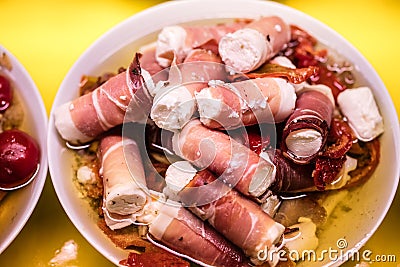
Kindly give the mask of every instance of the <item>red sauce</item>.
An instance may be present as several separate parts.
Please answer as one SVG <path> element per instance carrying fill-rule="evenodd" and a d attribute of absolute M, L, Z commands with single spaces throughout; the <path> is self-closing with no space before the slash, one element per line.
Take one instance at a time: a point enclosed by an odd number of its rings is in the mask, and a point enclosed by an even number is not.
<path fill-rule="evenodd" d="M 346 89 L 346 85 L 340 81 L 338 77 L 333 72 L 328 70 L 326 66 L 323 64 L 319 63 L 318 66 L 319 67 L 318 74 L 310 78 L 312 84 L 323 84 L 331 88 L 334 98 L 336 99 L 339 93 Z"/>
<path fill-rule="evenodd" d="M 334 98 L 336 99 L 339 93 L 347 88 L 345 83 L 337 76 L 335 72 L 329 70 L 326 66 L 325 62 L 327 61 L 328 53 L 326 49 L 317 50 L 315 46 L 317 42 L 316 42 L 315 38 L 310 35 L 305 31 L 295 26 L 291 26 L 291 32 L 292 38 L 291 43 L 288 47 L 288 49 L 284 52 L 298 68 L 303 68 L 311 66 L 315 66 L 318 67 L 318 73 L 310 78 L 309 81 L 312 84 L 323 84 L 331 88 Z"/>
<path fill-rule="evenodd" d="M 262 138 L 262 137 L 259 133 L 250 131 L 246 134 L 248 134 L 249 146 L 250 149 L 258 154 L 260 154 L 263 149 L 269 146 L 270 143 L 269 138 L 270 137 L 264 138 Z"/>
<path fill-rule="evenodd" d="M 142 267 L 150 267 L 148 266 L 155 267 L 188 267 L 191 265 L 184 260 L 170 253 L 162 251 L 164 252 L 147 252 L 142 254 L 132 253 L 129 254 L 128 258 L 121 261 L 120 262 L 121 265 L 131 267 L 135 266 Z"/>

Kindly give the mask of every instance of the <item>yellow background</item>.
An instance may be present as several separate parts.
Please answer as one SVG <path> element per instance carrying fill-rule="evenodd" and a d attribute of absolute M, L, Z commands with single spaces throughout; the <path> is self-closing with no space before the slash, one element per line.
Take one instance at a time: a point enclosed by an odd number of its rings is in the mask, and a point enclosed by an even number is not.
<path fill-rule="evenodd" d="M 135 13 L 163 1 L 96 0 L 46 1 L 0 0 L 0 43 L 18 58 L 31 75 L 43 98 L 48 114 L 59 86 L 71 66 L 78 58 L 97 38 L 117 24 Z M 339 0 L 333 1 L 317 0 L 288 0 L 280 2 L 298 9 L 320 20 L 338 32 L 353 44 L 367 59 L 377 71 L 387 88 L 393 100 L 398 114 L 400 114 L 399 66 L 400 62 L 400 1 L 395 0 L 371 1 L 355 0 Z M 24 229 L 13 243 L 0 257 L 0 266 L 46 266 L 56 250 L 67 240 L 74 239 L 79 245 L 78 266 L 113 266 L 88 244 L 74 227 L 62 210 L 48 176 L 45 188 L 38 205 Z M 382 225 L 363 249 L 369 249 L 375 254 L 396 254 L 398 263 L 374 264 L 372 266 L 400 266 L 400 238 L 400 232 L 398 228 L 400 217 L 400 195 L 398 195 Z M 354 266 L 355 262 L 346 264 L 346 266 Z"/>

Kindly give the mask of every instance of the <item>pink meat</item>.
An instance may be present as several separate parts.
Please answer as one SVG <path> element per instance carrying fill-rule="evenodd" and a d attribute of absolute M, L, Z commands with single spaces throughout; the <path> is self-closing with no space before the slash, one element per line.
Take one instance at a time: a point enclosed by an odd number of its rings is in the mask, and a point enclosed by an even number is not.
<path fill-rule="evenodd" d="M 283 132 L 282 143 L 282 151 L 285 156 L 297 163 L 304 164 L 310 163 L 318 154 L 322 150 L 326 143 L 332 118 L 334 107 L 330 99 L 324 94 L 315 90 L 307 91 L 300 94 L 296 102 L 296 107 L 293 113 L 286 122 Z M 314 154 L 307 157 L 300 157 L 293 152 L 288 150 L 285 140 L 291 132 L 303 129 L 312 129 L 318 131 L 322 137 L 322 142 L 318 151 Z"/>
<path fill-rule="evenodd" d="M 169 71 L 168 82 L 164 83 L 165 87 L 160 88 L 155 94 L 155 100 L 153 104 L 150 116 L 160 128 L 166 129 L 172 131 L 178 130 L 188 121 L 192 118 L 196 110 L 195 93 L 200 91 L 208 86 L 208 82 L 212 80 L 224 80 L 226 76 L 225 68 L 221 61 L 220 57 L 208 50 L 200 49 L 196 49 L 191 51 L 183 64 L 176 64 L 175 58 Z M 184 110 L 187 112 L 180 112 Z"/>
<path fill-rule="evenodd" d="M 158 47 L 156 53 L 157 57 L 164 59 L 166 59 L 168 63 L 163 63 L 162 64 L 160 60 L 159 63 L 165 67 L 169 66 L 172 62 L 173 57 L 175 56 L 177 63 L 181 63 L 192 49 L 197 49 L 197 48 L 209 50 L 218 55 L 218 43 L 221 38 L 228 33 L 230 33 L 242 28 L 249 23 L 250 20 L 237 20 L 231 23 L 220 24 L 209 26 L 180 26 L 185 33 L 185 39 L 178 45 L 182 46 L 177 52 L 175 45 L 176 41 L 175 40 L 168 43 L 162 45 L 162 48 Z M 160 44 L 160 35 L 157 43 Z"/>
<path fill-rule="evenodd" d="M 232 23 L 220 24 L 215 25 L 211 26 L 190 26 L 184 27 L 187 33 L 187 38 L 185 43 L 193 48 L 201 48 L 209 50 L 218 55 L 218 45 L 219 41 L 222 37 L 228 33 L 230 33 L 242 28 L 247 25 L 251 21 L 247 20 L 239 20 Z"/>
<path fill-rule="evenodd" d="M 205 169 L 197 173 L 191 181 L 179 194 L 182 202 L 190 207 L 189 209 L 202 219 L 207 221 L 219 232 L 226 238 L 243 250 L 253 261 L 258 262 L 257 255 L 261 249 L 270 251 L 275 243 L 280 240 L 284 230 L 283 226 L 277 223 L 268 215 L 254 202 L 244 197 L 235 190 L 232 190 L 215 178 L 213 174 Z M 219 192 L 224 193 L 218 198 L 210 199 L 210 196 L 214 196 Z M 199 205 L 195 203 L 201 203 L 206 199 L 210 200 L 209 204 Z"/>
<path fill-rule="evenodd" d="M 273 166 L 247 147 L 239 143 L 224 133 L 219 131 L 210 129 L 202 125 L 199 120 L 192 120 L 184 126 L 181 132 L 176 133 L 173 138 L 173 145 L 175 153 L 200 168 L 206 168 L 218 176 L 225 183 L 231 187 L 235 187 L 240 192 L 248 196 L 258 197 L 265 192 L 274 179 L 273 172 Z"/>
<path fill-rule="evenodd" d="M 176 217 L 172 219 L 165 229 L 160 241 L 168 247 L 177 252 L 188 256 L 203 263 L 214 266 L 238 267 L 251 266 L 247 259 L 239 249 L 219 234 L 211 227 L 206 223 L 203 222 L 183 207 L 181 207 Z M 154 225 L 150 225 L 149 231 L 152 235 Z M 160 213 L 161 215 L 164 211 L 162 209 Z"/>
<path fill-rule="evenodd" d="M 207 93 L 197 94 L 196 97 L 199 109 L 200 119 L 203 124 L 210 128 L 232 129 L 255 124 L 280 122 L 287 118 L 292 112 L 295 106 L 296 95 L 293 86 L 283 79 L 266 77 L 231 83 L 217 84 L 206 89 Z M 210 114 L 209 109 L 210 101 L 214 103 L 221 103 L 221 108 L 219 113 L 214 112 Z"/>
<path fill-rule="evenodd" d="M 91 93 L 82 96 L 72 101 L 72 109 L 70 109 L 72 119 L 77 129 L 84 134 L 91 137 L 95 137 L 109 129 L 123 122 L 125 112 L 131 98 L 131 94 L 127 85 L 126 84 L 126 73 L 124 72 L 112 78 Z M 115 91 L 118 91 L 118 96 L 126 96 L 126 101 L 119 102 L 120 98 L 116 98 Z M 100 107 L 104 118 L 100 117 L 96 109 L 96 105 Z"/>
<path fill-rule="evenodd" d="M 268 17 L 262 17 L 253 21 L 244 27 L 232 33 L 227 34 L 223 37 L 221 39 L 218 46 L 219 52 L 224 62 L 235 71 L 245 73 L 250 72 L 258 68 L 268 60 L 275 56 L 278 52 L 282 50 L 290 40 L 291 33 L 289 25 L 280 18 L 276 16 L 272 16 Z"/>
<path fill-rule="evenodd" d="M 264 35 L 266 39 L 272 46 L 273 55 L 274 55 L 284 48 L 286 44 L 290 41 L 291 32 L 290 30 L 290 26 L 286 23 L 279 17 L 275 16 L 268 17 L 262 17 L 259 19 L 253 21 L 246 26 L 246 28 L 250 28 L 258 31 Z"/>
<path fill-rule="evenodd" d="M 146 88 L 142 86 L 143 81 L 137 55 L 134 61 L 128 70 L 113 77 L 92 92 L 75 99 L 71 102 L 67 104 L 75 128 L 85 136 L 92 139 L 111 128 L 122 123 L 126 120 L 133 122 L 139 122 L 146 119 L 150 111 L 152 100 Z M 57 114 L 62 117 L 65 114 Z M 59 126 L 59 130 L 63 128 Z"/>
<path fill-rule="evenodd" d="M 159 75 L 161 75 L 159 80 L 165 80 L 167 79 L 166 74 L 167 74 L 166 70 L 165 72 L 161 74 L 160 72 L 164 70 L 164 68 L 159 65 L 156 60 L 155 54 L 156 50 L 156 48 L 153 44 L 153 46 L 148 46 L 141 48 L 140 54 L 141 52 L 140 63 L 141 67 L 146 70 L 151 74 L 149 75 L 155 75 L 158 73 L 160 73 Z"/>
<path fill-rule="evenodd" d="M 113 213 L 113 217 L 120 215 L 130 215 L 142 209 L 147 201 L 147 195 L 143 190 L 146 186 L 144 169 L 138 145 L 133 138 L 123 137 L 119 129 L 113 129 L 101 138 L 99 146 L 99 158 L 101 162 L 101 167 L 99 171 L 104 185 L 104 195 L 103 204 L 109 213 Z"/>
<path fill-rule="evenodd" d="M 199 92 L 203 88 L 207 87 L 209 81 L 214 80 L 225 80 L 227 75 L 223 63 L 221 59 L 218 55 L 214 53 L 209 50 L 201 49 L 194 49 L 188 54 L 183 63 L 179 65 L 182 77 L 182 84 L 185 84 L 187 89 L 190 90 L 194 98 L 194 92 Z"/>

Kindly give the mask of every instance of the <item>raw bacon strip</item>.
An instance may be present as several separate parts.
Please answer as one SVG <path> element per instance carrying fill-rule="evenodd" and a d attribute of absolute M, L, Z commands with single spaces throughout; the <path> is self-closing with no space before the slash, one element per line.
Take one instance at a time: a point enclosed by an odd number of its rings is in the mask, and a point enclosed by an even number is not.
<path fill-rule="evenodd" d="M 112 133 L 101 139 L 99 149 L 101 164 L 100 175 L 102 176 L 104 185 L 104 205 L 108 212 L 123 215 L 129 215 L 139 211 L 143 208 L 147 200 L 147 196 L 143 189 L 146 185 L 144 171 L 139 149 L 135 141 L 129 138 L 120 136 L 122 134 Z"/>
<path fill-rule="evenodd" d="M 156 54 L 156 43 L 151 43 L 151 44 L 144 46 L 140 48 L 139 53 L 141 54 L 140 61 L 141 68 L 142 68 L 149 72 L 150 75 L 152 76 L 163 71 L 164 69 L 163 67 L 159 65 L 156 59 L 155 52 Z M 167 72 L 163 72 L 161 78 L 160 76 L 160 80 L 167 80 Z"/>
<path fill-rule="evenodd" d="M 190 91 L 193 91 L 192 95 L 194 96 L 194 91 L 199 91 L 207 86 L 208 82 L 214 80 L 226 80 L 227 74 L 225 68 L 221 59 L 218 55 L 214 53 L 209 50 L 201 49 L 195 49 L 190 52 L 185 59 L 183 63 L 179 65 L 182 77 L 182 83 L 190 87 L 194 88 Z"/>
<path fill-rule="evenodd" d="M 290 27 L 280 18 L 276 16 L 269 17 L 263 17 L 250 23 L 243 28 L 230 34 L 228 34 L 221 38 L 218 49 L 221 56 L 226 65 L 236 71 L 245 73 L 256 69 L 283 49 L 290 40 Z"/>
<path fill-rule="evenodd" d="M 172 184 L 176 186 L 176 182 L 185 187 L 181 191 L 176 193 L 183 204 L 188 206 L 191 211 L 203 220 L 206 221 L 225 237 L 244 251 L 254 264 L 259 264 L 263 263 L 257 258 L 259 251 L 268 249 L 269 252 L 276 249 L 274 245 L 279 241 L 284 231 L 285 227 L 275 221 L 261 209 L 259 205 L 243 196 L 220 181 L 216 179 L 214 175 L 207 170 L 202 170 L 196 173 L 191 180 L 182 182 L 178 176 L 186 176 L 186 169 L 181 170 L 175 167 L 174 163 L 168 168 L 166 177 L 167 185 Z"/>
<path fill-rule="evenodd" d="M 293 111 L 295 107 L 296 96 L 294 87 L 284 79 L 267 77 L 265 78 L 254 79 L 231 83 L 216 83 L 196 94 L 196 98 L 201 122 L 205 125 L 210 128 L 235 129 L 244 126 L 262 123 L 269 123 L 280 122 L 286 119 Z"/>
<path fill-rule="evenodd" d="M 226 266 L 239 267 L 250 266 L 250 264 L 241 251 L 218 233 L 210 226 L 199 219 L 189 211 L 182 207 L 176 205 L 178 203 L 170 204 L 167 202 L 160 210 L 159 214 L 149 227 L 149 233 L 157 240 L 161 242 L 171 249 L 177 252 L 185 255 L 204 264 L 215 266 Z"/>
<path fill-rule="evenodd" d="M 210 80 L 225 80 L 226 76 L 225 68 L 221 61 L 220 57 L 208 50 L 200 49 L 195 49 L 190 52 L 186 58 L 184 63 L 176 65 L 174 62 L 170 69 L 168 83 L 167 81 L 166 86 L 156 91 L 154 100 L 150 115 L 153 121 L 161 128 L 172 131 L 180 130 L 192 117 L 196 110 L 196 105 L 194 97 L 195 93 L 205 88 Z"/>
<path fill-rule="evenodd" d="M 334 106 L 331 99 L 323 93 L 316 90 L 308 90 L 299 94 L 296 103 L 296 109 L 287 121 L 283 133 L 282 150 L 285 156 L 291 159 L 298 164 L 307 164 L 313 160 L 323 148 L 326 143 L 329 131 L 329 128 L 333 114 Z"/>
<path fill-rule="evenodd" d="M 139 61 L 139 56 L 137 53 L 128 70 L 113 77 L 92 92 L 82 96 L 62 105 L 55 110 L 55 125 L 63 139 L 72 143 L 85 143 L 92 140 L 109 129 L 124 122 L 125 115 L 129 112 L 126 119 L 135 122 L 144 121 L 147 117 L 151 107 L 152 100 L 148 93 L 147 88 L 143 86 L 144 82 L 142 74 L 150 76 L 146 71 L 140 68 Z"/>
<path fill-rule="evenodd" d="M 276 167 L 276 174 L 274 182 L 269 189 L 275 193 L 286 192 L 294 192 L 311 191 L 315 191 L 314 181 L 312 177 L 312 173 L 315 167 L 315 164 L 301 165 L 294 163 L 290 160 L 284 157 L 281 151 L 278 148 L 274 153 L 273 163 Z"/>
<path fill-rule="evenodd" d="M 238 20 L 232 23 L 220 24 L 212 26 L 178 26 L 180 25 L 164 27 L 158 36 L 156 48 L 156 59 L 160 66 L 165 67 L 170 66 L 175 56 L 177 57 L 177 62 L 181 63 L 192 49 L 201 48 L 209 50 L 216 54 L 218 53 L 218 44 L 222 36 L 235 31 L 245 26 L 250 21 L 246 20 Z"/>
<path fill-rule="evenodd" d="M 196 166 L 202 168 L 206 168 L 214 173 L 225 183 L 230 187 L 234 187 L 240 192 L 248 196 L 257 197 L 263 194 L 268 188 L 274 180 L 274 171 L 275 167 L 272 164 L 261 158 L 247 147 L 239 143 L 224 133 L 219 131 L 210 129 L 202 125 L 199 120 L 191 120 L 181 131 L 174 134 L 173 139 L 173 148 L 175 153 L 182 158 L 187 160 Z"/>

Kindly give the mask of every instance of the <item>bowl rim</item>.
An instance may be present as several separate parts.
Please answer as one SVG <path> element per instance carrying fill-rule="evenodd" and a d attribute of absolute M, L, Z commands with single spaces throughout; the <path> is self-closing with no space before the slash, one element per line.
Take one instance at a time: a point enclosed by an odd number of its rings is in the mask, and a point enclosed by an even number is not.
<path fill-rule="evenodd" d="M 188 1 L 171 1 L 159 4 L 132 15 L 107 31 L 87 48 L 69 70 L 62 82 L 55 98 L 50 114 L 50 118 L 48 132 L 48 143 L 49 155 L 52 155 L 50 150 L 52 137 L 56 133 L 54 125 L 54 110 L 57 104 L 61 104 L 61 92 L 73 79 L 77 80 L 76 76 L 79 71 L 82 75 L 89 70 L 84 68 L 84 62 L 105 51 L 118 51 L 122 46 L 144 37 L 145 35 L 158 31 L 164 26 L 198 20 L 237 17 L 236 13 L 249 13 L 245 15 L 251 17 L 255 17 L 265 13 L 258 10 L 252 10 L 255 6 L 265 8 L 272 8 L 274 15 L 284 10 L 284 13 L 289 13 L 295 17 L 300 17 L 304 18 L 303 27 L 312 33 L 316 29 L 323 29 L 324 32 L 318 40 L 326 43 L 329 37 L 333 36 L 339 45 L 345 45 L 346 50 L 341 52 L 345 56 L 349 54 L 364 66 L 365 66 L 371 76 L 367 79 L 377 88 L 385 88 L 373 94 L 379 94 L 379 99 L 383 99 L 385 103 L 390 103 L 391 105 L 386 106 L 386 115 L 398 123 L 398 117 L 390 96 L 384 84 L 372 66 L 360 52 L 347 40 L 327 25 L 305 13 L 280 3 L 270 1 L 252 0 L 221 0 L 217 1 L 209 0 L 192 0 Z M 84 226 L 75 218 L 71 218 L 69 213 L 67 200 L 58 198 L 60 202 L 71 221 L 88 242 L 109 260 L 116 264 L 118 263 L 113 256 L 104 251 L 100 244 L 95 243 L 88 237 L 84 231 Z M 389 209 L 396 193 L 399 180 L 395 180 L 389 197 L 390 201 L 381 212 L 377 222 L 364 239 L 357 243 L 355 248 L 357 252 L 368 240 L 381 224 Z M 138 35 L 131 34 L 124 40 L 122 45 L 118 40 L 118 36 L 129 30 L 132 25 L 141 25 L 144 21 L 147 29 Z M 49 166 L 52 182 L 58 197 L 60 196 L 62 189 L 58 187 L 53 168 L 53 158 L 49 156 Z M 351 256 L 352 251 L 349 251 L 337 260 L 326 265 L 328 266 L 335 266 L 344 262 L 347 258 Z M 394 140 L 400 140 L 400 134 L 399 127 L 393 127 L 391 133 L 394 137 Z M 396 156 L 396 162 L 400 162 L 400 142 L 394 144 L 394 150 L 397 151 Z M 208 14 L 203 8 L 211 5 L 215 6 L 218 2 L 217 10 Z M 176 9 L 188 11 L 178 18 L 174 17 L 174 13 Z M 157 15 L 163 15 L 161 24 L 157 19 L 149 21 L 148 17 Z M 91 63 L 91 66 L 97 66 L 106 59 L 100 57 L 96 63 Z M 229 10 L 224 10 L 220 7 L 224 5 L 229 5 Z M 395 174 L 400 178 L 400 167 L 398 167 Z M 245 8 L 240 11 L 236 10 L 240 6 Z M 193 14 L 202 13 L 201 17 Z M 217 17 L 214 15 L 218 13 Z"/>
<path fill-rule="evenodd" d="M 12 243 L 27 223 L 38 203 L 44 187 L 47 178 L 48 170 L 47 145 L 46 133 L 48 130 L 48 118 L 44 103 L 39 91 L 34 81 L 26 69 L 13 53 L 0 44 L 0 52 L 4 52 L 7 56 L 11 63 L 12 67 L 11 71 L 6 70 L 5 72 L 13 78 L 18 78 L 18 81 L 12 81 L 16 84 L 23 83 L 29 85 L 23 89 L 18 86 L 18 94 L 23 98 L 27 98 L 22 95 L 29 94 L 29 99 L 35 106 L 37 116 L 34 117 L 36 123 L 40 122 L 41 125 L 37 127 L 40 131 L 35 132 L 37 141 L 40 148 L 40 166 L 36 177 L 29 185 L 14 192 L 10 192 L 10 194 L 16 193 L 21 190 L 25 190 L 30 187 L 34 187 L 33 194 L 23 202 L 27 202 L 25 212 L 19 221 L 13 227 L 15 231 L 7 236 L 7 238 L 4 242 L 0 242 L 0 254 Z M 28 103 L 24 104 L 25 109 Z M 23 99 L 24 102 L 28 99 Z"/>

